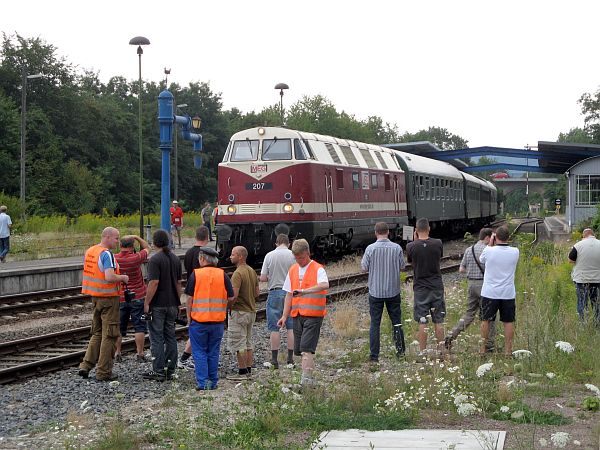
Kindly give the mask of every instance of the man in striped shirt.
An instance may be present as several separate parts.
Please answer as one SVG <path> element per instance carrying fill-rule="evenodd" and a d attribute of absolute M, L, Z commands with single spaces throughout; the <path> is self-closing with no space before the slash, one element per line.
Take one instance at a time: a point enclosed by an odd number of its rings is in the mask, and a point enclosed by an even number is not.
<path fill-rule="evenodd" d="M 364 272 L 368 272 L 369 306 L 371 320 L 370 329 L 370 360 L 373 364 L 378 362 L 380 349 L 380 327 L 383 310 L 385 305 L 392 324 L 394 340 L 398 357 L 403 356 L 405 351 L 404 335 L 402 330 L 400 294 L 400 271 L 404 269 L 405 263 L 402 248 L 388 239 L 389 232 L 388 225 L 382 221 L 375 225 L 375 233 L 377 241 L 367 247 L 361 262 L 361 267 Z"/>

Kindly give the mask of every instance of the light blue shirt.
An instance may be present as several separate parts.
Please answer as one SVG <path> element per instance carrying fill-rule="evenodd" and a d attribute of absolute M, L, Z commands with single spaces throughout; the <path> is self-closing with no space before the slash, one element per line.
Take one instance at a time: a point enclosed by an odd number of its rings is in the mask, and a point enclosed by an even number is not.
<path fill-rule="evenodd" d="M 374 297 L 381 298 L 389 298 L 394 297 L 400 294 L 400 271 L 405 268 L 405 263 L 402 248 L 397 244 L 392 242 L 388 239 L 379 239 L 374 243 L 367 246 L 361 262 L 361 268 L 369 273 L 368 282 L 369 294 Z"/>
<path fill-rule="evenodd" d="M 10 236 L 10 229 L 9 225 L 12 225 L 12 222 L 10 216 L 3 212 L 1 213 L 0 214 L 0 238 L 5 238 Z"/>

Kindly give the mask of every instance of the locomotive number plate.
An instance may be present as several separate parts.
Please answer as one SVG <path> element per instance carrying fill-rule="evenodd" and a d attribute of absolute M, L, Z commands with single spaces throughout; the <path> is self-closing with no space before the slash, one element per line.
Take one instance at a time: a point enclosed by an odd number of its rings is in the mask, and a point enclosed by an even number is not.
<path fill-rule="evenodd" d="M 268 183 L 262 182 L 257 182 L 255 183 L 246 183 L 246 190 L 272 190 L 273 187 L 271 182 L 266 182 Z"/>

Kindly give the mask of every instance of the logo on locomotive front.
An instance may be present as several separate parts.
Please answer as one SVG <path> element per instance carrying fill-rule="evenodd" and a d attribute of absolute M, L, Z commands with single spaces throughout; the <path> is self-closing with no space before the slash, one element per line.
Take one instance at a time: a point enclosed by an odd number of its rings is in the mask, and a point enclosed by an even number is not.
<path fill-rule="evenodd" d="M 250 168 L 251 173 L 265 173 L 268 171 L 267 168 L 267 164 L 252 164 Z"/>

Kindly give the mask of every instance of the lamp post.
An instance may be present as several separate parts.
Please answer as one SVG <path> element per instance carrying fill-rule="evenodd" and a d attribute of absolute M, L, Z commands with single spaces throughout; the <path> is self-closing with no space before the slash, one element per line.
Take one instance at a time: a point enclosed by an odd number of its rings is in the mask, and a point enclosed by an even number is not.
<path fill-rule="evenodd" d="M 174 131 L 174 149 L 173 153 L 174 163 L 174 199 L 179 199 L 178 192 L 178 153 L 177 155 L 178 147 L 178 134 L 177 127 Z M 176 115 L 180 107 L 181 108 L 184 108 L 188 106 L 187 104 L 180 104 L 176 106 Z"/>
<path fill-rule="evenodd" d="M 143 155 L 142 132 L 142 88 L 141 65 L 141 59 L 143 52 L 142 45 L 150 45 L 150 41 L 146 38 L 142 36 L 136 36 L 129 41 L 129 45 L 138 45 L 137 51 L 139 62 L 139 82 L 138 105 L 139 127 L 138 133 L 139 147 L 139 161 L 140 165 L 139 169 L 140 173 L 139 178 L 139 194 L 140 224 L 139 236 L 143 236 L 143 229 L 144 225 L 143 218 Z"/>
<path fill-rule="evenodd" d="M 27 75 L 24 65 L 21 70 L 22 79 L 21 112 L 21 125 L 20 148 L 21 152 L 20 161 L 20 199 L 22 211 L 22 218 L 25 219 L 25 212 L 26 174 L 26 107 L 27 85 L 27 79 L 36 79 L 44 76 L 40 73 L 32 75 Z"/>
<path fill-rule="evenodd" d="M 281 125 L 285 124 L 284 123 L 283 104 L 283 98 L 284 92 L 282 91 L 289 89 L 288 85 L 284 83 L 277 83 L 274 88 L 280 90 L 280 105 Z"/>

